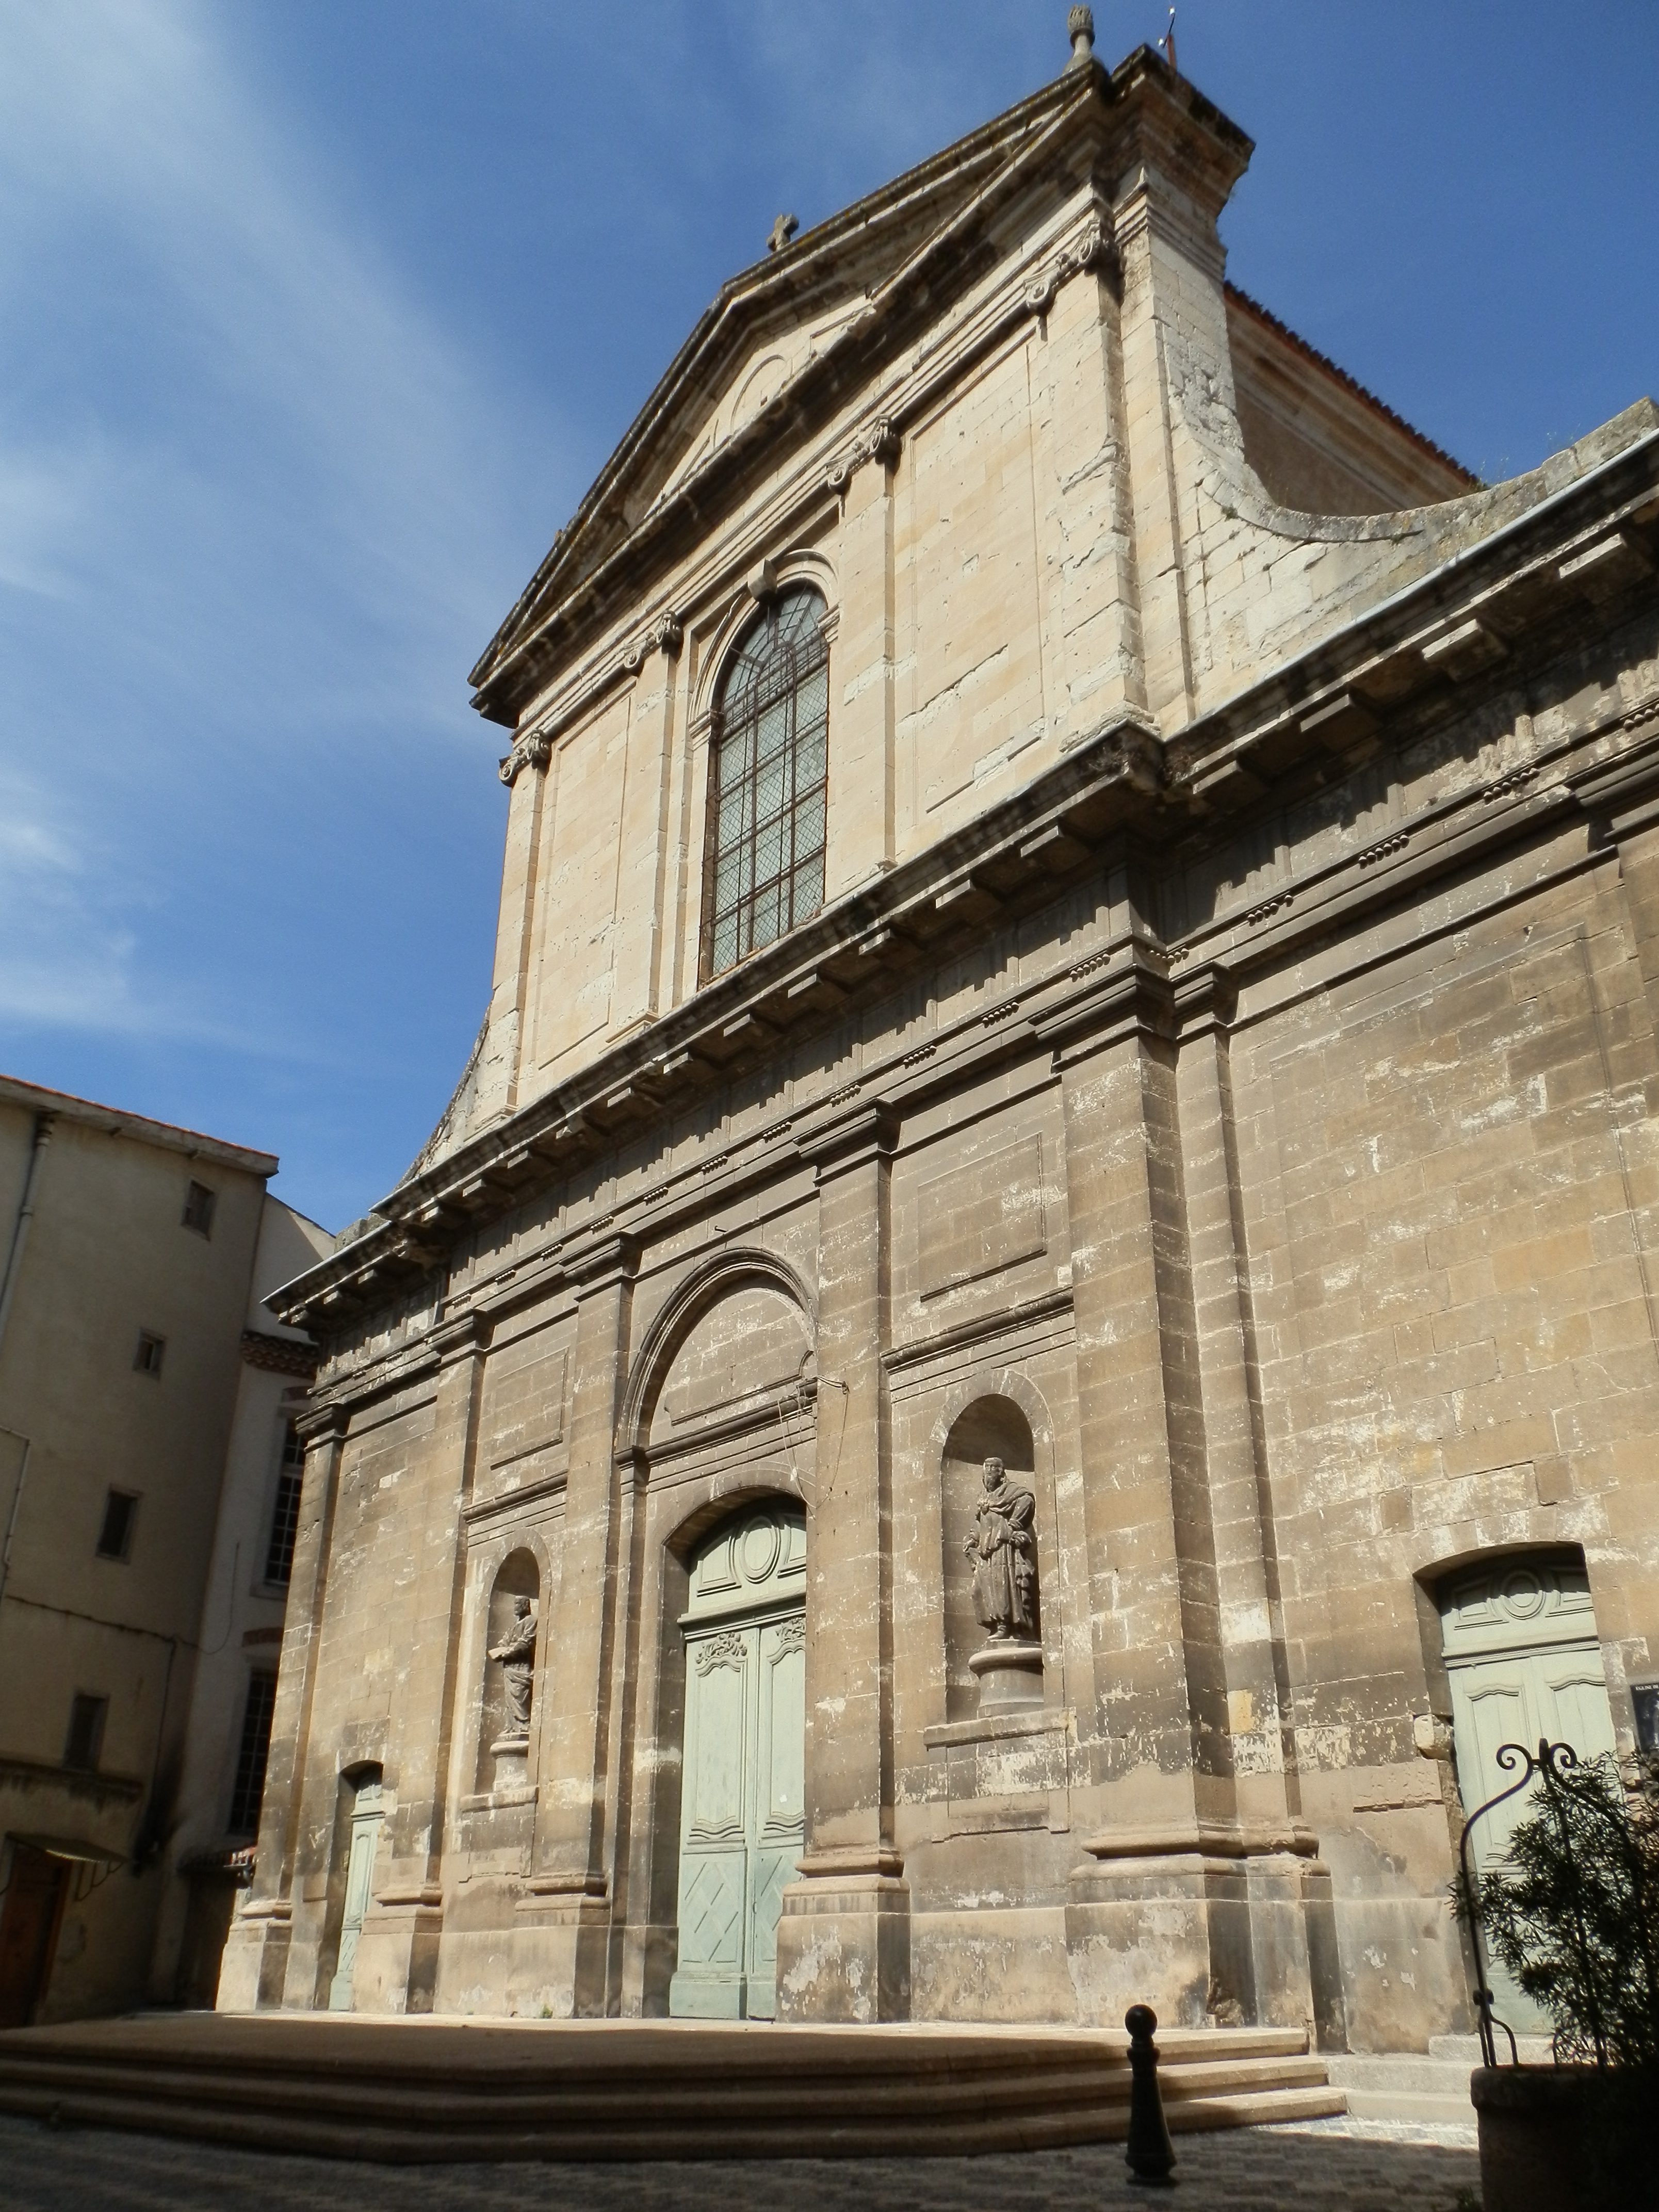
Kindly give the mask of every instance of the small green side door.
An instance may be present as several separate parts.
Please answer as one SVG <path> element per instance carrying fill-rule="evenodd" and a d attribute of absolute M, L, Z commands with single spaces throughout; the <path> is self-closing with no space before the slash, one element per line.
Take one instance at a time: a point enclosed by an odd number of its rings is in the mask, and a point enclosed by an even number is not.
<path fill-rule="evenodd" d="M 1510 1786 L 1521 1770 L 1499 1767 L 1497 1754 L 1503 1745 L 1516 1742 L 1535 1753 L 1540 1737 L 1569 1743 L 1583 1762 L 1615 1749 L 1612 1717 L 1588 1583 L 1582 1568 L 1512 1558 L 1457 1583 L 1442 1601 L 1443 1636 L 1452 1703 L 1460 1793 L 1467 1815 Z M 1513 1830 L 1534 1808 L 1537 1784 L 1480 1820 L 1469 1838 L 1476 1879 L 1505 1865 Z M 1549 2033 L 1552 2022 L 1512 1982 L 1498 1961 L 1488 1959 L 1495 2013 L 1518 2033 Z"/>
<path fill-rule="evenodd" d="M 337 1968 L 330 1986 L 328 2008 L 347 2012 L 354 2008 L 353 1974 L 359 1939 L 371 1899 L 373 1875 L 382 1817 L 382 1789 L 379 1774 L 360 1784 L 356 1794 L 351 1820 L 345 1883 L 345 1896 Z"/>
<path fill-rule="evenodd" d="M 685 1617 L 686 1705 L 680 1848 L 678 1967 L 671 1986 L 670 2013 L 679 2017 L 772 2019 L 776 2014 L 776 1932 L 783 1889 L 793 1879 L 804 1836 L 804 1516 L 781 1503 L 752 1510 L 705 1546 L 692 1570 L 692 1605 Z"/>

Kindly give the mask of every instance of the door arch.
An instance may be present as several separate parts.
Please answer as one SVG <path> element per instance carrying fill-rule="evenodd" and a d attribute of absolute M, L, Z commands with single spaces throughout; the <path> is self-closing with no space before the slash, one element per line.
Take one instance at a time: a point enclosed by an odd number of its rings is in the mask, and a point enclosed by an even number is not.
<path fill-rule="evenodd" d="M 1446 1579 L 1437 1592 L 1443 1657 L 1450 1690 L 1460 1796 L 1467 1814 L 1495 1796 L 1516 1779 L 1496 1763 L 1499 1747 L 1513 1741 L 1534 1750 L 1540 1738 L 1567 1741 L 1583 1761 L 1615 1750 L 1615 1739 L 1591 1596 L 1584 1566 L 1571 1557 L 1508 1554 Z M 1476 1879 L 1504 1863 L 1515 1826 L 1530 1812 L 1534 1784 L 1481 1820 L 1470 1838 Z M 1496 1960 L 1487 1962 L 1498 2014 L 1518 2032 L 1550 2033 L 1552 2021 L 1515 1985 Z"/>
<path fill-rule="evenodd" d="M 783 1888 L 793 1880 L 804 1838 L 805 1608 L 806 1547 L 804 1509 L 790 1499 L 770 1497 L 735 1514 L 701 1543 L 690 1564 L 689 1604 L 679 1622 L 685 1646 L 685 1703 L 678 1880 L 677 1968 L 670 1986 L 669 2010 L 676 2017 L 771 2019 L 776 2012 L 776 1933 Z"/>

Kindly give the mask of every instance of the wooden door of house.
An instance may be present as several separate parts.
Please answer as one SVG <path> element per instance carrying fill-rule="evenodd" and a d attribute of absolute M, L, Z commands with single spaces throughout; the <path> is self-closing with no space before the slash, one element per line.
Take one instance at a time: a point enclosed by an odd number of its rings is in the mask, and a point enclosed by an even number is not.
<path fill-rule="evenodd" d="M 1615 1749 L 1613 1723 L 1587 1577 L 1581 1567 L 1511 1557 L 1455 1583 L 1441 1601 L 1443 1648 L 1450 1686 L 1460 1793 L 1467 1815 L 1511 1784 L 1520 1769 L 1501 1769 L 1497 1753 L 1505 1743 L 1519 1743 L 1535 1753 L 1540 1737 L 1569 1743 L 1583 1761 Z M 1469 1838 L 1477 1881 L 1506 1863 L 1513 1828 L 1535 1808 L 1536 1783 L 1480 1820 Z M 1549 2033 L 1551 2021 L 1512 1982 L 1498 1961 L 1487 1960 L 1497 2014 L 1517 2033 Z"/>
<path fill-rule="evenodd" d="M 0 1909 L 0 2029 L 28 2025 L 49 1981 L 70 1871 L 63 1861 L 20 1841 L 13 1844 L 11 1872 Z"/>
<path fill-rule="evenodd" d="M 686 1694 L 679 1871 L 678 1968 L 671 1985 L 670 2010 L 674 2016 L 771 2019 L 776 2012 L 776 1933 L 783 1889 L 793 1879 L 803 1844 L 804 1765 L 805 1526 L 799 1510 L 782 1504 L 764 1506 L 716 1534 L 693 1565 L 690 1608 L 684 1618 Z"/>
<path fill-rule="evenodd" d="M 357 1785 L 353 1803 L 346 1869 L 344 1901 L 336 1971 L 329 1989 L 329 2009 L 346 2011 L 354 2008 L 353 1974 L 359 1939 L 372 1894 L 372 1881 L 382 1817 L 382 1792 L 380 1774 L 377 1771 Z"/>

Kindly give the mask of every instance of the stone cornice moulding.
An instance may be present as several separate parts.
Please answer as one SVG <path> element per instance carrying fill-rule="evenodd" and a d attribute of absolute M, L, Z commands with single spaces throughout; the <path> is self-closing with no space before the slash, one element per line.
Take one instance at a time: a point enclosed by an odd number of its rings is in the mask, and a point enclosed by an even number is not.
<path fill-rule="evenodd" d="M 966 198 L 872 289 L 862 310 L 851 317 L 769 404 L 622 537 L 596 548 L 593 563 L 562 598 L 549 599 L 561 568 L 575 562 L 584 544 L 620 514 L 630 469 L 696 381 L 695 368 L 727 306 L 727 292 L 693 331 L 472 672 L 475 708 L 498 720 L 516 720 L 514 701 L 545 686 L 536 665 L 560 655 L 556 633 L 604 618 L 605 600 L 618 597 L 617 572 L 647 545 L 671 544 L 676 532 L 706 530 L 708 514 L 742 495 L 745 477 L 775 468 L 778 436 L 786 425 L 833 411 L 833 401 L 868 383 L 938 311 L 940 296 L 954 297 L 996 258 L 995 225 L 1044 173 L 1069 168 L 1079 183 L 1090 172 L 1123 174 L 1146 149 L 1189 171 L 1219 207 L 1254 151 L 1252 141 L 1198 91 L 1143 46 L 1109 74 L 1097 64 L 1065 74 L 893 185 L 943 173 L 952 160 L 964 176 L 980 175 Z M 822 231 L 832 238 L 885 193 L 833 216 Z M 791 250 L 791 269 L 812 258 L 810 237 Z M 770 273 L 757 264 L 762 283 L 787 275 L 776 257 Z"/>
<path fill-rule="evenodd" d="M 1410 650 L 1412 636 L 1449 626 L 1458 609 L 1447 599 L 1455 588 L 1464 605 L 1514 573 L 1517 538 L 1532 574 L 1559 580 L 1563 536 L 1584 544 L 1630 521 L 1659 520 L 1659 433 L 1649 433 L 1550 500 L 1547 514 L 1530 509 L 1496 534 L 1310 648 L 1307 654 L 1206 714 L 1166 749 L 1140 722 L 1114 722 L 961 830 L 842 900 L 761 956 L 716 981 L 597 1063 L 580 1080 L 536 1101 L 391 1196 L 386 1224 L 284 1288 L 305 1293 L 278 1316 L 298 1326 L 318 1304 L 386 1263 L 403 1217 L 451 1201 L 470 1174 L 477 1183 L 507 1156 L 549 1161 L 549 1150 L 574 1125 L 600 1145 L 616 1140 L 601 1109 L 635 1076 L 660 1090 L 663 1069 L 677 1070 L 663 1110 L 680 1110 L 702 1037 L 718 1039 L 742 1008 L 787 995 L 793 981 L 829 957 L 855 960 L 863 945 L 884 947 L 872 972 L 884 976 L 933 956 L 928 935 L 902 934 L 906 914 L 929 908 L 947 883 L 1030 837 L 1031 827 L 1064 814 L 1067 794 L 1103 774 L 1101 802 L 1121 807 L 1132 788 L 1161 785 L 1164 804 L 1186 805 L 1195 825 L 1250 809 L 1262 787 L 1229 789 L 1218 772 L 1268 738 L 1316 752 L 1318 740 L 1303 732 L 1323 702 L 1346 693 L 1364 673 Z M 1169 951 L 1170 965 L 1201 957 L 1237 964 L 1231 942 L 1249 918 L 1231 914 Z M 1305 879 L 1269 902 L 1275 937 L 1314 927 L 1320 898 L 1308 899 Z M 1413 854 L 1402 848 L 1369 869 L 1372 897 L 1397 894 Z M 1539 803 L 1525 793 L 1485 804 L 1486 836 L 1516 834 L 1504 810 Z M 709 1081 L 722 1082 L 727 1055 L 715 1054 L 705 1073 Z M 1526 541 L 1547 536 L 1554 564 Z M 1626 708 L 1619 720 L 1644 718 L 1645 706 Z M 500 1211 L 516 1200 L 509 1190 L 490 1202 Z"/>
<path fill-rule="evenodd" d="M 544 721 L 537 730 L 520 738 L 498 765 L 498 778 L 510 788 L 526 768 L 544 770 L 559 740 L 618 679 L 636 676 L 647 659 L 657 652 L 671 661 L 679 659 L 685 628 L 681 617 L 671 610 L 653 621 L 629 644 L 613 653 L 596 672 L 574 700 L 565 702 L 562 713 Z"/>
<path fill-rule="evenodd" d="M 793 1144 L 801 1157 L 811 1164 L 819 1187 L 873 1161 L 890 1157 L 898 1143 L 899 1118 L 889 1103 L 879 1099 L 862 1099 L 850 1107 L 796 1133 Z"/>
<path fill-rule="evenodd" d="M 1108 274 L 1118 265 L 1103 212 L 1097 201 L 1072 242 L 1056 250 L 1045 244 L 1022 270 L 1005 269 L 1002 282 L 963 324 L 943 330 L 936 348 L 924 347 L 903 376 L 880 392 L 878 413 L 867 428 L 824 460 L 821 441 L 805 441 L 779 492 L 743 517 L 731 541 L 703 544 L 675 574 L 672 588 L 684 613 L 678 618 L 682 629 L 702 623 L 714 609 L 714 637 L 729 627 L 732 607 L 744 614 L 744 599 L 759 604 L 793 579 L 792 568 L 810 558 L 831 573 L 810 576 L 824 592 L 832 623 L 839 613 L 831 563 L 799 546 L 787 555 L 775 550 L 780 544 L 811 534 L 826 495 L 837 503 L 823 520 L 836 521 L 852 476 L 868 461 L 896 468 L 905 437 L 948 408 L 954 392 L 999 346 L 1017 343 L 1030 317 L 1045 315 L 1061 284 L 1090 267 Z M 640 665 L 641 646 L 611 650 L 541 686 L 530 708 L 553 747 L 589 714 L 612 684 Z M 706 699 L 711 685 L 710 654 L 718 648 L 704 640 L 699 666 L 696 693 Z M 510 754 L 500 774 L 509 784 L 520 770 Z"/>
<path fill-rule="evenodd" d="M 952 1356 L 986 1341 L 1024 1333 L 1073 1310 L 1074 1297 L 1071 1285 L 1064 1285 L 1012 1304 L 1001 1305 L 946 1327 L 933 1335 L 910 1340 L 884 1350 L 880 1356 L 884 1368 L 894 1374 Z"/>
<path fill-rule="evenodd" d="M 935 306 L 941 284 L 954 292 L 982 271 L 994 217 L 1027 188 L 1032 176 L 1075 132 L 1079 165 L 1095 161 L 1117 117 L 1119 100 L 1105 74 L 1085 71 L 1054 88 L 1054 111 L 1046 122 L 1035 117 L 1029 136 L 969 198 L 877 287 L 865 310 L 850 319 L 751 421 L 732 436 L 616 545 L 526 632 L 475 669 L 475 708 L 508 719 L 507 679 L 521 670 L 539 690 L 534 664 L 557 651 L 554 634 L 599 611 L 618 568 L 646 547 L 672 541 L 676 530 L 705 531 L 709 511 L 739 495 L 745 471 L 775 467 L 776 443 L 782 423 L 811 416 L 826 396 L 846 394 L 869 380 L 910 336 L 909 325 Z M 650 404 L 554 550 L 566 557 L 613 497 L 631 445 L 653 406 Z M 546 586 L 557 568 L 550 554 L 520 605 Z"/>

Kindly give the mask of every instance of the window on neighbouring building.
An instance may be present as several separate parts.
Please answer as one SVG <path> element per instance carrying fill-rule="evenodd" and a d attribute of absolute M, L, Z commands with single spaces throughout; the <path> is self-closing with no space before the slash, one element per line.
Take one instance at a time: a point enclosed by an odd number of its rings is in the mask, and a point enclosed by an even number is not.
<path fill-rule="evenodd" d="M 204 1237 L 210 1236 L 216 1202 L 216 1194 L 209 1187 L 193 1180 L 188 1184 L 182 1216 L 182 1224 Z"/>
<path fill-rule="evenodd" d="M 129 1559 L 138 1500 L 137 1496 L 112 1488 L 108 1492 L 96 1548 L 98 1557 L 124 1561 Z"/>
<path fill-rule="evenodd" d="M 234 1837 L 249 1837 L 257 1833 L 269 1752 L 276 1689 L 276 1676 L 259 1670 L 250 1674 L 228 1820 L 228 1833 Z"/>
<path fill-rule="evenodd" d="M 264 1576 L 265 1583 L 286 1587 L 290 1578 L 303 1474 L 304 1446 L 292 1421 L 287 1425 L 271 1520 Z"/>
<path fill-rule="evenodd" d="M 108 1705 L 107 1697 L 76 1692 L 72 1699 L 70 1717 L 63 1759 L 64 1766 L 88 1772 L 98 1767 Z"/>
<path fill-rule="evenodd" d="M 140 1331 L 133 1363 L 136 1370 L 157 1379 L 161 1375 L 165 1348 L 165 1339 L 149 1332 Z"/>
<path fill-rule="evenodd" d="M 828 650 L 821 629 L 825 604 L 816 590 L 799 586 L 781 592 L 745 633 L 719 686 L 711 744 L 703 963 L 705 975 L 718 975 L 817 912 L 823 897 L 827 760 Z"/>

